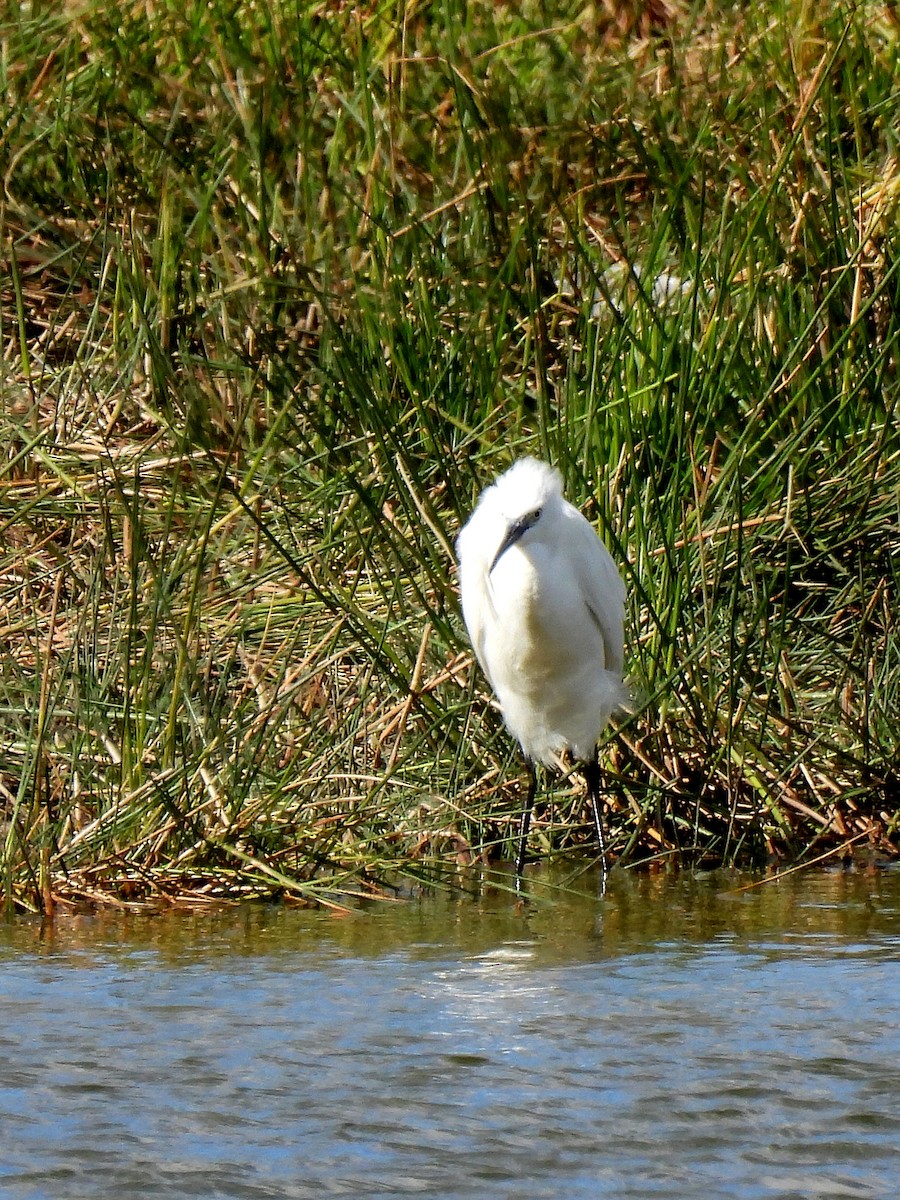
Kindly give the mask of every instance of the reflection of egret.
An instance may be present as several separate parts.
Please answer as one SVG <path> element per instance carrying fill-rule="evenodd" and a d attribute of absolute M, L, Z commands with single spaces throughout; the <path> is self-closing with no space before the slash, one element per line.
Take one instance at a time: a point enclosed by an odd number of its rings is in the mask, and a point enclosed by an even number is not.
<path fill-rule="evenodd" d="M 528 457 L 517 462 L 482 493 L 474 513 L 459 534 L 457 546 L 463 615 L 478 660 L 498 698 L 505 723 L 522 747 L 529 773 L 528 793 L 522 817 L 516 867 L 517 886 L 521 880 L 536 786 L 535 762 L 552 765 L 566 749 L 583 762 L 604 871 L 605 851 L 601 818 L 597 742 L 602 729 L 628 696 L 622 680 L 625 589 L 612 557 L 585 517 L 563 498 L 560 473 L 541 461 Z"/>

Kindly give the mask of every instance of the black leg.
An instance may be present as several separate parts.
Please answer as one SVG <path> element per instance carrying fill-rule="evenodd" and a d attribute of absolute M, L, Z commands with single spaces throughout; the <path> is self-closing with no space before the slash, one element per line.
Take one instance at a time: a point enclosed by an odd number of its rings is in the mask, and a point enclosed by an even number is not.
<path fill-rule="evenodd" d="M 600 856 L 601 870 L 601 881 L 600 888 L 601 894 L 605 893 L 607 878 L 607 865 L 605 841 L 600 805 L 600 774 L 598 758 L 595 750 L 593 759 L 585 765 L 585 774 L 591 805 Z"/>
<path fill-rule="evenodd" d="M 528 789 L 525 806 L 522 813 L 519 837 L 519 845 L 515 868 L 516 874 L 516 891 L 521 892 L 528 837 L 536 789 L 536 773 L 534 763 L 530 760 L 526 760 L 526 765 L 529 775 Z"/>

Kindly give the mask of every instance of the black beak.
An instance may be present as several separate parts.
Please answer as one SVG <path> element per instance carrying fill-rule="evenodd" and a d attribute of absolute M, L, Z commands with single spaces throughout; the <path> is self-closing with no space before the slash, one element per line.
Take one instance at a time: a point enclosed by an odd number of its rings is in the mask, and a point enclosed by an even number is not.
<path fill-rule="evenodd" d="M 540 516 L 540 512 L 533 512 L 520 517 L 510 525 L 495 555 L 488 572 L 490 574 L 504 553 L 521 538 L 524 533 L 536 523 Z"/>

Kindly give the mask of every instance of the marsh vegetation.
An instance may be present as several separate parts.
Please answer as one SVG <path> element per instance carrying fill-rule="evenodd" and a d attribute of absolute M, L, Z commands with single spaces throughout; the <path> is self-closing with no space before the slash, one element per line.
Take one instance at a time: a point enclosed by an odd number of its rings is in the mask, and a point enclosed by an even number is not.
<path fill-rule="evenodd" d="M 900 29 L 893 5 L 778 3 L 464 4 L 104 3 L 11 5 L 0 19 L 2 331 L 0 390 L 0 797 L 6 905 L 274 894 L 314 900 L 373 890 L 386 874 L 424 877 L 443 863 L 508 856 L 520 800 L 517 758 L 464 642 L 455 589 L 452 540 L 482 485 L 521 452 L 550 459 L 623 568 L 629 595 L 628 667 L 642 701 L 611 735 L 603 757 L 613 852 L 627 861 L 796 862 L 856 846 L 884 856 L 898 849 L 898 562 L 900 547 L 898 144 Z M 583 786 L 576 776 L 549 792 L 535 817 L 535 848 L 554 855 L 591 842 Z"/>

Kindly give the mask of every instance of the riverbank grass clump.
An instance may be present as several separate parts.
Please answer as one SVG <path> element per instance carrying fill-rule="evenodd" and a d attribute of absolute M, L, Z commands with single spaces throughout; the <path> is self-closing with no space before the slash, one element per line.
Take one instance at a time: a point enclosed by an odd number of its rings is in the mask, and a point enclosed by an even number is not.
<path fill-rule="evenodd" d="M 509 855 L 521 799 L 521 770 L 461 630 L 452 542 L 482 486 L 523 452 L 550 459 L 621 565 L 629 593 L 628 658 L 638 704 L 608 738 L 603 760 L 612 853 L 622 862 L 789 863 L 862 849 L 876 861 L 898 850 L 898 563 L 900 556 L 898 137 L 896 106 L 900 32 L 892 6 L 712 3 L 347 5 L 100 3 L 21 5 L 0 18 L 2 105 L 0 468 L 0 851 L 7 908 L 275 896 L 327 902 Z M 533 852 L 557 855 L 592 844 L 583 788 L 577 774 L 549 790 L 535 817 Z"/>

